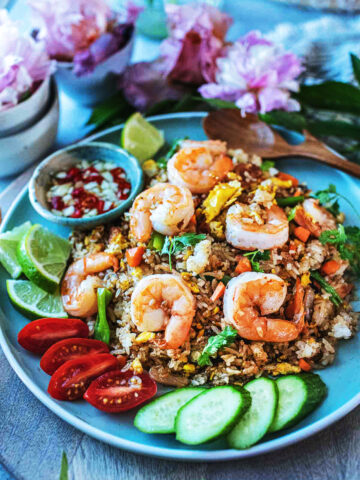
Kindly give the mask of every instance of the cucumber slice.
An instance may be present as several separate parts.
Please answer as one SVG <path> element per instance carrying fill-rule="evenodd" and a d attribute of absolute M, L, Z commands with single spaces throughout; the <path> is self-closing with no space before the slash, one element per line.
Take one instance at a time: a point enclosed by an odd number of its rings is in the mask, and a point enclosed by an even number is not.
<path fill-rule="evenodd" d="M 195 387 L 189 387 L 187 388 L 183 388 L 170 392 L 155 399 L 151 402 L 140 409 L 137 413 L 134 420 L 134 426 L 144 433 L 157 433 L 166 434 L 175 432 L 175 418 L 180 408 L 196 396 L 205 391 L 205 388 Z"/>
<path fill-rule="evenodd" d="M 258 378 L 246 384 L 244 388 L 251 394 L 251 406 L 235 426 L 232 431 L 228 434 L 227 439 L 230 447 L 238 449 L 245 449 L 257 443 L 267 432 L 274 419 L 278 401 L 278 391 L 276 382 L 268 378 Z"/>
<path fill-rule="evenodd" d="M 301 420 L 318 406 L 324 398 L 328 389 L 318 374 L 309 373 L 285 376 L 277 379 L 276 382 L 279 392 L 279 401 L 277 410 L 272 424 L 269 431 L 273 432 L 293 426 Z"/>
<path fill-rule="evenodd" d="M 179 411 L 175 420 L 176 439 L 181 442 L 186 444 L 193 445 L 201 444 L 212 440 L 228 432 L 250 406 L 251 402 L 250 394 L 242 388 L 237 388 L 230 386 L 219 386 L 206 391 L 202 393 L 184 405 Z"/>

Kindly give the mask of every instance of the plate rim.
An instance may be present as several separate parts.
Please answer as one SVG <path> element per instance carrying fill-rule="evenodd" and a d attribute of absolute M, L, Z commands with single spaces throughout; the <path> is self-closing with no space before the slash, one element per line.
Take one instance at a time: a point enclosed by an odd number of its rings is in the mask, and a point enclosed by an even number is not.
<path fill-rule="evenodd" d="M 35 383 L 20 365 L 12 351 L 11 344 L 8 340 L 2 325 L 6 318 L 0 307 L 0 345 L 11 367 L 24 384 L 39 401 L 60 418 L 72 426 L 94 438 L 118 448 L 143 455 L 179 461 L 201 461 L 212 462 L 243 459 L 271 452 L 297 443 L 323 430 L 342 418 L 360 405 L 360 392 L 335 411 L 319 420 L 298 430 L 256 445 L 246 450 L 225 449 L 213 450 L 199 450 L 178 448 L 178 449 L 148 445 L 116 436 L 91 425 L 80 419 L 76 415 L 69 412 L 58 402 L 54 400 Z M 194 117 L 203 118 L 208 112 L 180 112 L 182 113 L 166 114 L 147 117 L 151 121 Z M 28 184 L 26 184 L 17 196 L 5 216 L 0 227 L 0 232 L 4 231 L 5 227 L 17 206 L 24 198 L 28 192 Z M 122 128 L 124 124 L 118 125 L 94 134 L 76 143 L 87 143 L 95 140 L 100 137 L 114 132 Z"/>

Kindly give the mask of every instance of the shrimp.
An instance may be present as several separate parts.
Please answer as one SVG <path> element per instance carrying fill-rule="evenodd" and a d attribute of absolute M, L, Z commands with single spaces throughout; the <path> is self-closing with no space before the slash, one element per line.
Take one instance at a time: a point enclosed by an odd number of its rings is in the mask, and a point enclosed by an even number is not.
<path fill-rule="evenodd" d="M 308 230 L 316 237 L 320 237 L 321 233 L 326 230 L 331 230 L 336 229 L 336 221 L 334 217 L 328 210 L 323 207 L 319 205 L 319 201 L 313 198 L 309 198 L 304 201 L 302 205 L 297 207 L 294 219 L 298 225 L 302 226 Z"/>
<path fill-rule="evenodd" d="M 226 323 L 235 327 L 241 337 L 254 341 L 277 342 L 287 342 L 296 339 L 302 331 L 304 324 L 303 290 L 298 290 L 299 293 L 295 293 L 295 300 L 291 313 L 295 322 L 282 319 L 267 318 L 265 315 L 277 312 L 283 304 L 287 293 L 286 283 L 278 275 L 254 272 L 246 272 L 232 279 L 227 285 L 224 297 L 224 314 Z"/>
<path fill-rule="evenodd" d="M 142 278 L 134 289 L 131 299 L 131 317 L 133 322 L 137 327 L 139 331 L 146 331 L 155 332 L 165 330 L 164 341 L 160 343 L 161 348 L 175 349 L 180 347 L 184 343 L 188 336 L 195 313 L 195 299 L 190 290 L 180 276 L 172 274 L 155 274 Z"/>
<path fill-rule="evenodd" d="M 205 141 L 201 142 L 191 141 L 184 141 L 181 148 L 169 161 L 167 165 L 167 170 L 169 181 L 176 185 L 188 188 L 191 192 L 196 194 L 208 192 L 233 169 L 233 164 L 231 158 L 226 155 L 226 143 L 219 141 Z"/>
<path fill-rule="evenodd" d="M 137 196 L 130 211 L 131 216 L 130 221 L 130 233 L 138 242 L 147 242 L 150 238 L 153 230 L 165 235 L 175 235 L 184 229 L 188 224 L 194 214 L 194 204 L 191 193 L 186 187 L 181 187 L 164 183 L 159 183 L 154 186 L 146 190 Z"/>
<path fill-rule="evenodd" d="M 100 253 L 91 254 L 75 261 L 70 265 L 62 281 L 61 288 L 61 293 L 63 305 L 66 312 L 75 317 L 85 317 L 90 316 L 96 313 L 98 309 L 97 302 L 97 288 L 102 287 L 102 282 L 100 278 L 94 274 L 101 272 L 109 268 L 113 267 L 115 271 L 118 269 L 118 260 L 114 255 L 109 253 L 99 252 Z"/>
<path fill-rule="evenodd" d="M 235 204 L 229 208 L 226 218 L 226 238 L 229 243 L 235 247 L 243 250 L 264 249 L 270 249 L 284 245 L 288 241 L 289 235 L 289 223 L 283 210 L 275 204 L 265 211 L 267 211 L 267 221 L 263 224 L 259 224 L 254 221 L 250 223 L 247 218 L 243 215 L 243 204 Z"/>

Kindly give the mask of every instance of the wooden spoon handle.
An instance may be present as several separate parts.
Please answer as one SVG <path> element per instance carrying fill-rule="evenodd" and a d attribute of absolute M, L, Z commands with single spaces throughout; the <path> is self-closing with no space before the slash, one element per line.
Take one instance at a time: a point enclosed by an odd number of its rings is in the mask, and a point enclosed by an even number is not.
<path fill-rule="evenodd" d="M 293 153 L 306 157 L 315 159 L 324 164 L 341 170 L 360 179 L 360 165 L 356 163 L 347 160 L 339 154 L 332 150 L 309 133 L 310 132 L 304 131 L 305 138 L 305 142 L 299 145 L 293 146 Z"/>

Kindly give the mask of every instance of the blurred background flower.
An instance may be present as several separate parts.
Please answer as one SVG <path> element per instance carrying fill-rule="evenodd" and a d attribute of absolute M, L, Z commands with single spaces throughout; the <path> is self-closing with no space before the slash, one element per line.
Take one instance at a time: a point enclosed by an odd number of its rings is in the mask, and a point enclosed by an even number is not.
<path fill-rule="evenodd" d="M 243 113 L 263 113 L 276 109 L 281 109 L 290 111 L 299 110 L 299 103 L 290 97 L 290 93 L 298 90 L 299 86 L 297 78 L 302 71 L 301 63 L 298 57 L 292 53 L 287 51 L 263 37 L 259 32 L 252 31 L 227 48 L 225 54 L 217 59 L 217 70 L 215 76 L 215 81 L 201 86 L 199 90 L 202 96 L 206 98 L 217 98 L 222 100 L 234 102 Z"/>
<path fill-rule="evenodd" d="M 6 10 L 0 10 L 0 111 L 14 106 L 32 94 L 37 88 L 43 80 L 50 76 L 54 69 L 54 64 L 50 60 L 44 49 L 43 45 L 35 41 L 31 36 L 21 32 L 16 24 L 10 20 Z"/>

